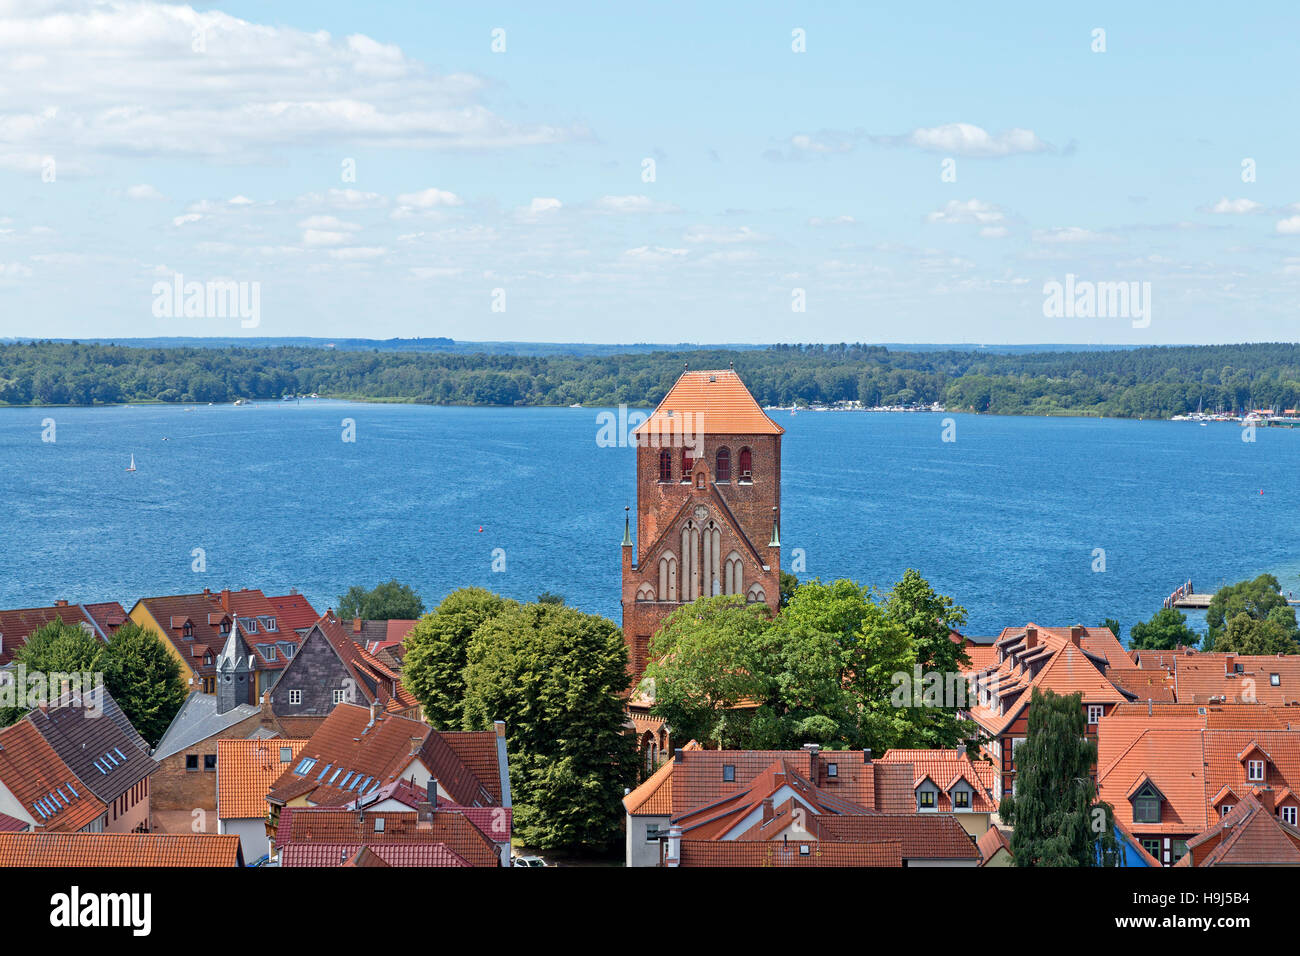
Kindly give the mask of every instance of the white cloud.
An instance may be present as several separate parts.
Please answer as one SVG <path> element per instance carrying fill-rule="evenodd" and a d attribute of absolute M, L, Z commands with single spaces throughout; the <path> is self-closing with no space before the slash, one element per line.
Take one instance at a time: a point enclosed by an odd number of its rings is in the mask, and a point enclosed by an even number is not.
<path fill-rule="evenodd" d="M 329 251 L 329 255 L 334 258 L 342 260 L 367 260 L 381 257 L 387 253 L 387 249 L 383 247 L 348 247 Z"/>
<path fill-rule="evenodd" d="M 990 238 L 995 239 L 1000 238 L 1004 238 L 1009 234 L 1009 230 L 1003 226 L 987 226 L 979 229 L 979 235 L 984 238 Z"/>
<path fill-rule="evenodd" d="M 659 213 L 676 211 L 676 207 L 671 204 L 656 201 L 646 195 L 606 195 L 599 198 L 592 203 L 592 208 L 599 212 L 615 214 L 634 213 Z"/>
<path fill-rule="evenodd" d="M 560 209 L 563 205 L 558 198 L 534 197 L 527 208 L 527 212 L 531 215 L 538 215 Z"/>
<path fill-rule="evenodd" d="M 669 248 L 658 246 L 642 246 L 624 251 L 624 257 L 632 260 L 646 262 L 662 262 L 669 261 L 688 255 L 688 250 L 681 248 Z"/>
<path fill-rule="evenodd" d="M 204 217 L 198 213 L 187 213 L 173 218 L 172 222 L 174 226 L 180 226 L 199 221 Z"/>
<path fill-rule="evenodd" d="M 767 241 L 768 237 L 746 226 L 730 228 L 724 228 L 704 226 L 697 226 L 687 230 L 683 238 L 689 243 L 696 244 L 724 244 Z"/>
<path fill-rule="evenodd" d="M 492 148 L 561 142 L 589 136 L 584 128 L 518 124 L 496 114 L 482 102 L 487 84 L 479 77 L 464 73 L 436 74 L 395 46 L 358 35 L 343 37 L 251 22 L 220 12 L 143 0 L 61 0 L 49 3 L 0 3 L 0 85 L 5 101 L 0 138 L 11 151 L 0 163 L 31 166 L 38 153 L 219 156 L 232 161 L 254 161 L 280 146 L 349 143 L 392 148 Z"/>
<path fill-rule="evenodd" d="M 905 145 L 929 151 L 968 157 L 999 157 L 1017 154 L 1051 151 L 1051 146 L 1038 137 L 1032 130 L 1016 128 L 993 134 L 978 126 L 966 123 L 950 123 L 934 127 L 918 128 L 903 136 L 887 137 L 874 137 L 875 141 L 890 145 Z"/>
<path fill-rule="evenodd" d="M 1291 235 L 1300 234 L 1300 215 L 1295 215 L 1279 221 L 1275 224 L 1277 233 Z"/>
<path fill-rule="evenodd" d="M 1032 238 L 1036 241 L 1050 243 L 1075 243 L 1082 242 L 1115 241 L 1114 237 L 1079 227 L 1055 227 L 1045 230 L 1034 230 Z"/>
<path fill-rule="evenodd" d="M 134 200 L 162 200 L 166 198 L 156 187 L 148 184 L 141 184 L 128 187 L 125 191 L 127 197 Z"/>
<path fill-rule="evenodd" d="M 986 225 L 1003 222 L 1006 218 L 1004 211 L 997 205 L 973 198 L 968 200 L 951 200 L 941 209 L 926 215 L 927 222 L 953 224 L 975 224 Z"/>
<path fill-rule="evenodd" d="M 1258 212 L 1265 208 L 1262 204 L 1246 198 L 1241 198 L 1233 200 L 1223 197 L 1207 209 L 1210 213 L 1236 215 Z"/>
<path fill-rule="evenodd" d="M 401 194 L 397 197 L 397 201 L 400 205 L 423 209 L 439 207 L 463 205 L 463 201 L 453 193 L 431 187 L 418 192 Z"/>
<path fill-rule="evenodd" d="M 851 225 L 856 224 L 855 218 L 848 215 L 842 215 L 834 217 L 810 217 L 808 220 L 808 226 L 817 227 L 837 225 Z"/>
<path fill-rule="evenodd" d="M 360 226 L 340 220 L 334 216 L 326 215 L 317 215 L 306 218 L 298 223 L 299 228 L 309 230 L 353 231 L 358 230 Z"/>

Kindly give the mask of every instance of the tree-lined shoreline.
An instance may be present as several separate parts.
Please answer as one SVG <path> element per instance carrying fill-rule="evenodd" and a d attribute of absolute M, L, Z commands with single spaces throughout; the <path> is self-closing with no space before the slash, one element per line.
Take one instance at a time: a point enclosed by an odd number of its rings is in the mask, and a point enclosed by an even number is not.
<path fill-rule="evenodd" d="M 760 404 L 780 406 L 859 402 L 867 406 L 940 403 L 951 411 L 1014 415 L 1071 415 L 1165 419 L 1201 409 L 1207 412 L 1300 408 L 1300 344 L 1273 343 L 1203 346 L 1161 346 L 1122 350 L 997 353 L 982 351 L 896 351 L 873 345 L 778 345 L 754 349 L 707 349 L 634 352 L 618 355 L 461 353 L 437 351 L 342 350 L 297 346 L 144 348 L 118 345 L 42 341 L 0 345 L 0 406 L 84 406 L 141 403 L 219 403 L 313 394 L 324 398 L 463 406 L 647 406 L 661 399 L 683 368 L 736 368 Z"/>

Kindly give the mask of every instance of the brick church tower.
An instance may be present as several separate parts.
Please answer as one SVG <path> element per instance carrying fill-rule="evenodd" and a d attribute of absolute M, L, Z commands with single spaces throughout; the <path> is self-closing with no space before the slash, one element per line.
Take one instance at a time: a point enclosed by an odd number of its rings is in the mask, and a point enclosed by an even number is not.
<path fill-rule="evenodd" d="M 635 430 L 637 485 L 635 544 L 627 521 L 622 551 L 622 616 L 634 686 L 647 665 L 650 638 L 668 613 L 703 596 L 742 594 L 748 602 L 765 602 L 775 614 L 779 601 L 780 567 L 780 478 L 782 429 L 765 414 L 734 370 L 685 371 L 645 423 Z"/>

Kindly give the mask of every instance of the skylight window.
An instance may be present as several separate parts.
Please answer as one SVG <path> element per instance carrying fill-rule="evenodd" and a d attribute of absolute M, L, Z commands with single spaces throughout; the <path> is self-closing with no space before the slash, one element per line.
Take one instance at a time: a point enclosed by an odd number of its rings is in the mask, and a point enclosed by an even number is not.
<path fill-rule="evenodd" d="M 64 784 L 70 793 L 72 793 L 74 799 L 78 798 L 79 794 L 75 790 L 70 782 Z"/>
<path fill-rule="evenodd" d="M 332 763 L 327 763 L 321 772 L 318 777 L 318 782 L 324 779 L 325 775 L 329 772 L 332 767 Z"/>
<path fill-rule="evenodd" d="M 724 782 L 734 782 L 735 778 L 735 766 L 731 764 L 723 764 L 723 778 Z"/>
<path fill-rule="evenodd" d="M 33 806 L 34 810 L 40 815 L 42 819 L 46 819 L 48 816 L 43 809 L 38 800 L 38 802 L 34 803 Z"/>
<path fill-rule="evenodd" d="M 343 768 L 341 766 L 335 770 L 335 772 L 328 782 L 329 784 L 333 784 L 334 780 L 338 778 L 339 774 L 342 772 Z"/>
<path fill-rule="evenodd" d="M 341 783 L 339 788 L 347 789 L 347 784 L 353 777 L 355 773 L 350 771 L 344 778 Z"/>
<path fill-rule="evenodd" d="M 305 775 L 310 771 L 317 761 L 313 758 L 307 757 L 309 758 L 303 758 L 295 769 L 295 773 L 299 775 Z"/>
<path fill-rule="evenodd" d="M 114 751 L 123 762 L 125 762 L 126 758 L 124 754 L 118 748 L 114 748 Z"/>

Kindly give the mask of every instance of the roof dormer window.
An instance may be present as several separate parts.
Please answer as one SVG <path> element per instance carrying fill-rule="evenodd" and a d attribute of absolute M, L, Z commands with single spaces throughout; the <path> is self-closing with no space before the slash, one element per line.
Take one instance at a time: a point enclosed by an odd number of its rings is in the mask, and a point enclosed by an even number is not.
<path fill-rule="evenodd" d="M 1251 759 L 1247 761 L 1247 780 L 1251 782 L 1263 782 L 1265 778 L 1265 762 L 1261 759 Z"/>
<path fill-rule="evenodd" d="M 1161 796 L 1152 785 L 1148 784 L 1140 789 L 1133 799 L 1133 822 L 1138 823 L 1149 823 L 1154 824 L 1160 822 L 1161 802 Z"/>

